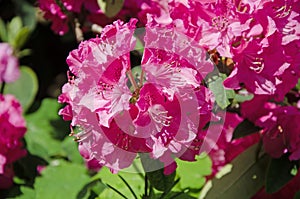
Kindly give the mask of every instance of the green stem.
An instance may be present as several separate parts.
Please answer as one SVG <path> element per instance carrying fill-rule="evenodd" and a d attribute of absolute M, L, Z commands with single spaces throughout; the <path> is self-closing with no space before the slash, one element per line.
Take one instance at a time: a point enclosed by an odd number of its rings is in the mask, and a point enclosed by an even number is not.
<path fill-rule="evenodd" d="M 134 89 L 135 92 L 138 88 L 138 86 L 134 78 L 130 69 L 127 71 L 127 73 L 128 77 Z"/>
<path fill-rule="evenodd" d="M 133 190 L 125 179 L 120 175 L 118 175 L 128 188 L 134 197 L 135 199 L 139 199 L 138 198 Z"/>
<path fill-rule="evenodd" d="M 147 199 L 148 194 L 148 181 L 147 172 L 145 175 L 145 190 L 144 188 L 145 192 L 144 194 Z"/>
<path fill-rule="evenodd" d="M 117 193 L 122 197 L 125 199 L 129 199 L 127 197 L 115 188 L 108 184 L 106 184 L 107 186 Z"/>
<path fill-rule="evenodd" d="M 5 82 L 2 82 L 0 90 L 0 93 L 3 94 L 4 92 Z"/>

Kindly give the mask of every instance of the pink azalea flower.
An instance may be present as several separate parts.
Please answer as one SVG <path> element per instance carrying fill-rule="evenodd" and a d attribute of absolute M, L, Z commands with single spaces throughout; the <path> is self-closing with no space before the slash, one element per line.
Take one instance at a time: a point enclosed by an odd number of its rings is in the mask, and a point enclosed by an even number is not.
<path fill-rule="evenodd" d="M 13 50 L 11 46 L 7 43 L 0 43 L 0 83 L 5 82 L 12 82 L 18 79 L 20 75 L 20 73 L 18 67 L 18 60 L 13 54 Z"/>
<path fill-rule="evenodd" d="M 143 74 L 138 86 L 130 74 L 130 66 L 129 51 L 134 49 L 133 33 L 135 26 L 136 20 L 132 19 L 129 23 L 125 24 L 120 21 L 104 28 L 100 38 L 93 39 L 82 43 L 77 50 L 72 51 L 67 61 L 75 77 L 69 77 L 69 82 L 63 86 L 63 93 L 59 98 L 59 102 L 69 104 L 59 112 L 67 120 L 72 119 L 71 125 L 81 127 L 83 131 L 75 135 L 80 144 L 79 149 L 82 156 L 88 161 L 97 161 L 101 165 L 107 166 L 114 172 L 130 166 L 137 153 L 149 153 L 153 159 L 158 159 L 165 164 L 165 174 L 171 174 L 176 167 L 173 156 L 179 157 L 185 152 L 196 137 L 199 130 L 203 128 L 212 117 L 211 113 L 213 101 L 212 95 L 201 83 L 205 76 L 213 67 L 212 63 L 206 59 L 206 55 L 200 46 L 190 41 L 172 27 L 167 27 L 165 31 L 173 32 L 173 35 L 153 35 L 156 30 L 162 32 L 162 27 L 154 23 L 146 28 L 145 51 L 142 62 Z M 134 91 L 129 91 L 126 74 L 132 83 Z M 199 60 L 203 61 L 203 65 L 199 64 Z"/>
<path fill-rule="evenodd" d="M 0 95 L 0 146 L 0 189 L 10 187 L 12 184 L 12 179 L 14 175 L 12 167 L 12 163 L 22 157 L 26 155 L 26 151 L 23 147 L 23 144 L 21 140 L 26 132 L 25 121 L 22 115 L 22 109 L 18 101 L 11 95 Z"/>
<path fill-rule="evenodd" d="M 290 106 L 277 107 L 277 106 L 270 104 L 270 108 L 268 106 L 269 114 L 262 117 L 255 123 L 264 128 L 263 133 L 263 140 L 265 149 L 272 157 L 277 158 L 281 157 L 285 153 L 290 152 L 289 160 L 300 160 L 300 133 L 299 135 L 300 126 L 298 125 L 300 117 L 300 111 L 296 107 Z"/>
<path fill-rule="evenodd" d="M 281 101 L 288 90 L 294 87 L 296 83 L 297 76 L 299 73 L 299 68 L 295 67 L 289 63 L 289 59 L 285 54 L 285 50 L 281 43 L 281 37 L 279 33 L 275 33 L 267 39 L 261 40 L 242 41 L 238 47 L 232 49 L 234 55 L 233 59 L 235 62 L 235 67 L 229 77 L 224 81 L 224 85 L 229 88 L 240 89 L 243 83 L 249 92 L 259 95 L 270 95 L 274 96 Z M 287 81 L 282 81 L 285 76 L 294 77 Z M 292 58 L 296 58 L 294 54 Z"/>
<path fill-rule="evenodd" d="M 63 12 L 61 8 L 56 4 L 55 0 L 39 0 L 39 7 L 45 12 L 44 17 L 52 21 L 52 27 L 51 25 L 52 30 L 61 35 L 65 34 L 68 30 L 68 19 L 67 14 Z"/>

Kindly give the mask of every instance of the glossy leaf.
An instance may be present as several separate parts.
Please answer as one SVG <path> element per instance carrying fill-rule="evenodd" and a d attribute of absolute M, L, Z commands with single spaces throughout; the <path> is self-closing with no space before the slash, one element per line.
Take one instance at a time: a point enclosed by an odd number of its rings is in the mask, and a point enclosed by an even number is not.
<path fill-rule="evenodd" d="M 217 104 L 223 109 L 225 109 L 230 103 L 230 101 L 228 99 L 229 97 L 235 95 L 232 93 L 233 91 L 228 90 L 224 88 L 223 84 L 224 78 L 221 76 L 213 76 L 213 77 L 209 79 L 208 84 L 209 89 L 212 91 L 215 97 Z M 229 92 L 229 94 L 227 97 L 227 93 Z"/>
<path fill-rule="evenodd" d="M 273 193 L 278 191 L 279 190 L 294 177 L 291 173 L 291 171 L 294 167 L 296 162 L 292 162 L 289 160 L 287 155 L 285 155 L 280 158 L 271 160 L 266 176 L 266 192 L 269 193 Z"/>
<path fill-rule="evenodd" d="M 180 178 L 179 184 L 182 189 L 186 188 L 199 189 L 204 185 L 205 181 L 206 181 L 205 176 L 210 175 L 212 171 L 211 169 L 212 163 L 208 155 L 205 155 L 201 156 L 197 156 L 196 160 L 195 162 L 191 162 L 185 161 L 178 159 L 176 161 L 178 166 L 177 167 L 176 172 L 177 174 Z"/>
<path fill-rule="evenodd" d="M 67 137 L 63 140 L 62 144 L 62 148 L 64 151 L 66 155 L 66 158 L 72 162 L 78 163 L 81 164 L 83 163 L 83 159 L 78 150 L 78 143 L 74 141 L 74 139 L 70 137 Z"/>
<path fill-rule="evenodd" d="M 29 3 L 25 0 L 13 0 L 15 7 L 17 15 L 22 19 L 23 24 L 31 30 L 33 30 L 35 27 L 37 22 L 36 13 L 36 8 Z"/>
<path fill-rule="evenodd" d="M 82 165 L 72 164 L 67 162 L 61 161 L 55 161 L 53 164 L 45 168 L 42 172 L 41 177 L 36 178 L 35 182 L 34 187 L 36 194 L 36 198 L 51 199 L 75 198 L 82 189 L 89 181 L 89 177 L 87 174 L 86 168 Z"/>
<path fill-rule="evenodd" d="M 16 96 L 16 97 L 20 102 L 23 108 L 23 111 L 26 112 L 33 102 L 37 93 L 38 89 L 38 80 L 36 75 L 32 69 L 26 66 L 22 66 L 21 68 L 20 66 L 20 78 L 16 81 L 12 83 L 6 84 L 4 91 L 5 94 L 12 94 Z"/>
<path fill-rule="evenodd" d="M 14 41 L 17 35 L 21 29 L 22 27 L 22 21 L 20 17 L 14 17 L 10 22 L 8 25 L 7 31 L 9 32 L 7 32 L 8 38 L 8 43 L 10 43 L 13 47 L 14 45 Z"/>
<path fill-rule="evenodd" d="M 251 198 L 257 191 L 261 189 L 264 184 L 265 174 L 266 170 L 266 166 L 269 162 L 269 158 L 266 154 L 262 154 L 256 159 L 258 145 L 256 144 L 246 150 L 236 158 L 232 162 L 232 168 L 231 172 L 225 175 L 220 178 L 215 178 L 206 184 L 201 193 L 200 198 L 204 198 L 208 199 L 215 198 L 213 199 L 234 198 Z"/>
<path fill-rule="evenodd" d="M 261 128 L 254 125 L 253 123 L 246 119 L 245 119 L 240 123 L 239 123 L 237 127 L 235 129 L 233 133 L 233 139 L 241 138 L 242 137 L 258 132 Z"/>
<path fill-rule="evenodd" d="M 7 32 L 6 25 L 2 19 L 0 17 L 0 40 L 3 42 L 7 42 L 8 38 L 7 37 Z"/>
<path fill-rule="evenodd" d="M 111 18 L 118 14 L 121 9 L 122 9 L 124 2 L 124 0 L 97 0 L 99 6 L 106 16 Z"/>
<path fill-rule="evenodd" d="M 21 186 L 21 188 L 20 188 L 22 193 L 23 194 L 15 198 L 16 199 L 31 199 L 36 198 L 35 194 L 35 190 L 34 190 L 30 188 L 25 186 Z"/>
<path fill-rule="evenodd" d="M 252 99 L 253 99 L 254 95 L 252 94 L 243 95 L 241 94 L 235 94 L 234 99 L 234 101 L 242 103 L 240 102 L 243 102 L 248 101 Z"/>
<path fill-rule="evenodd" d="M 100 179 L 106 186 L 105 190 L 104 191 L 100 193 L 99 197 L 102 198 L 120 198 L 120 195 L 110 188 L 109 186 L 115 188 L 124 195 L 129 198 L 134 198 L 133 195 L 130 190 L 127 186 L 118 175 L 122 176 L 128 183 L 133 190 L 134 192 L 137 196 L 142 195 L 144 188 L 144 181 L 139 175 L 136 171 L 132 173 L 120 171 L 118 174 L 112 174 L 107 167 L 103 167 L 93 179 Z"/>
<path fill-rule="evenodd" d="M 20 30 L 16 35 L 13 41 L 12 42 L 12 46 L 16 49 L 21 49 L 23 46 L 27 41 L 30 35 L 30 29 L 28 27 L 24 27 L 20 29 Z"/>
<path fill-rule="evenodd" d="M 160 161 L 156 160 L 150 158 L 148 154 L 140 154 L 141 159 L 144 170 L 145 171 L 149 181 L 153 187 L 160 191 L 165 191 L 163 192 L 169 191 L 174 186 L 174 182 L 176 174 L 176 172 L 171 173 L 173 174 L 168 175 L 164 175 L 164 165 Z"/>
<path fill-rule="evenodd" d="M 49 160 L 51 156 L 55 156 L 57 155 L 64 156 L 66 155 L 62 148 L 60 141 L 57 139 L 55 139 L 55 135 L 60 134 L 64 137 L 68 131 L 68 127 L 67 123 L 63 123 L 63 122 L 57 113 L 60 107 L 56 99 L 45 99 L 42 103 L 40 108 L 35 112 L 31 114 L 26 116 L 25 118 L 27 122 L 27 133 L 25 134 L 25 138 L 27 146 L 28 151 L 32 154 L 42 157 L 47 160 Z"/>

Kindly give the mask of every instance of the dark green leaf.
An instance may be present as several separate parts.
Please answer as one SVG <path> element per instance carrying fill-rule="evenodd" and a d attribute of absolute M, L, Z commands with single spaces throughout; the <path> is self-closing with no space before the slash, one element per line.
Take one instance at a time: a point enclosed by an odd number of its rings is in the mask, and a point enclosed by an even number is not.
<path fill-rule="evenodd" d="M 100 194 L 106 187 L 99 179 L 95 179 L 97 180 L 94 180 L 85 185 L 83 188 L 78 194 L 76 198 L 77 199 L 83 199 L 89 197 L 89 196 L 91 192 L 92 191 L 98 195 L 100 195 Z"/>
<path fill-rule="evenodd" d="M 61 134 L 61 136 L 65 136 L 67 132 L 66 126 L 62 126 L 61 124 L 66 124 L 61 119 L 57 113 L 60 107 L 56 99 L 44 99 L 40 108 L 35 112 L 31 114 L 26 116 L 25 118 L 27 122 L 27 131 L 25 135 L 25 139 L 27 144 L 27 148 L 30 152 L 32 154 L 42 157 L 47 161 L 51 156 L 62 155 L 67 155 L 63 152 L 61 143 L 57 138 L 56 140 L 54 135 Z"/>
<path fill-rule="evenodd" d="M 186 188 L 199 189 L 204 185 L 205 181 L 206 181 L 205 176 L 210 175 L 212 171 L 211 169 L 212 163 L 208 155 L 204 155 L 206 156 L 197 157 L 197 161 L 193 162 L 181 161 L 183 160 L 177 159 L 176 161 L 178 166 L 177 167 L 176 172 L 180 179 L 179 183 L 181 188 Z"/>
<path fill-rule="evenodd" d="M 258 132 L 261 128 L 256 126 L 251 122 L 247 119 L 245 119 L 240 123 L 239 123 L 237 127 L 235 129 L 233 133 L 233 139 L 241 138 L 242 137 Z"/>
<path fill-rule="evenodd" d="M 291 173 L 291 171 L 294 167 L 296 162 L 292 162 L 289 160 L 287 155 L 285 155 L 278 159 L 272 159 L 269 166 L 266 177 L 266 192 L 269 193 L 273 193 L 278 191 L 279 190 L 294 177 Z"/>
<path fill-rule="evenodd" d="M 183 192 L 172 192 L 165 198 L 168 199 L 197 199 L 193 197 L 188 195 L 189 194 L 187 194 Z"/>
<path fill-rule="evenodd" d="M 82 189 L 89 181 L 89 176 L 87 175 L 87 171 L 84 165 L 71 164 L 67 162 L 61 161 L 55 161 L 53 164 L 45 168 L 42 172 L 42 176 L 37 178 L 36 179 L 34 186 L 36 193 L 36 198 L 50 199 L 75 198 Z"/>
<path fill-rule="evenodd" d="M 257 149 L 258 145 L 256 144 L 246 150 L 236 158 L 232 162 L 232 168 L 231 172 L 221 177 L 215 178 L 207 183 L 203 189 L 200 198 L 212 199 L 222 199 L 227 198 L 231 199 L 240 198 L 251 198 L 264 184 L 265 175 L 266 171 L 266 166 L 269 162 L 269 158 L 266 154 L 260 155 L 256 160 L 257 153 Z"/>
<path fill-rule="evenodd" d="M 29 3 L 25 0 L 13 0 L 13 1 L 15 5 L 17 15 L 20 16 L 24 25 L 25 26 L 26 26 L 31 30 L 33 30 L 35 27 L 37 22 L 36 15 L 36 8 Z"/>
<path fill-rule="evenodd" d="M 82 162 L 83 164 L 83 159 L 78 150 L 78 143 L 74 141 L 74 139 L 70 137 L 66 137 L 63 141 L 62 143 L 62 147 L 66 154 L 67 159 L 73 162 L 81 164 Z"/>
<path fill-rule="evenodd" d="M 6 25 L 2 19 L 0 17 L 0 38 L 2 41 L 3 42 L 7 42 L 8 38 L 7 37 L 7 32 Z"/>
<path fill-rule="evenodd" d="M 24 112 L 30 107 L 34 100 L 38 90 L 38 82 L 37 77 L 33 70 L 30 68 L 25 66 L 21 66 L 23 67 L 20 67 L 20 78 L 16 81 L 12 83 L 8 84 L 6 84 L 4 91 L 5 94 L 12 94 L 16 96 L 16 97 L 20 102 L 23 108 Z"/>
<path fill-rule="evenodd" d="M 21 29 L 22 27 L 22 22 L 21 18 L 17 16 L 18 17 L 14 17 L 8 25 L 7 31 L 8 39 L 8 43 L 10 43 L 13 47 L 14 45 L 14 41 L 17 35 Z"/>
<path fill-rule="evenodd" d="M 32 52 L 32 50 L 30 49 L 24 49 L 22 50 L 17 52 L 17 56 L 18 58 L 22 58 L 22 57 L 30 55 Z"/>
<path fill-rule="evenodd" d="M 17 33 L 13 42 L 13 45 L 14 49 L 21 49 L 28 39 L 30 34 L 30 29 L 27 27 L 23 27 L 23 29 L 22 27 L 18 33 Z"/>
<path fill-rule="evenodd" d="M 299 92 L 300 88 L 300 79 L 299 77 L 298 82 L 296 86 L 296 88 Z"/>
<path fill-rule="evenodd" d="M 230 103 L 231 102 L 227 99 L 229 98 L 232 98 L 234 95 L 233 91 L 227 90 L 224 88 L 223 83 L 225 77 L 221 76 L 213 76 L 213 77 L 209 79 L 208 84 L 209 89 L 212 91 L 215 97 L 217 104 L 223 109 L 225 109 Z M 228 96 L 227 97 L 227 92 L 230 95 Z"/>
<path fill-rule="evenodd" d="M 99 179 L 105 184 L 115 188 L 128 198 L 132 198 L 132 194 L 125 183 L 120 179 L 119 175 L 121 175 L 128 183 L 129 184 L 136 195 L 140 195 L 144 192 L 143 191 L 144 180 L 140 177 L 138 173 L 134 173 L 124 172 L 120 171 L 119 174 L 112 174 L 107 167 L 103 167 L 94 178 Z M 102 192 L 99 195 L 100 198 L 120 198 L 120 195 L 114 191 L 110 188 L 106 186 L 106 189 Z"/>
<path fill-rule="evenodd" d="M 20 187 L 22 194 L 22 195 L 15 198 L 18 199 L 31 199 L 36 198 L 35 193 L 35 191 L 34 190 L 30 188 L 25 186 L 21 186 L 21 189 Z"/>
<path fill-rule="evenodd" d="M 97 0 L 99 6 L 104 13 L 107 17 L 113 17 L 118 14 L 121 9 L 122 9 L 124 2 L 124 0 Z"/>
<path fill-rule="evenodd" d="M 141 159 L 144 170 L 145 171 L 148 178 L 148 179 L 153 187 L 160 191 L 170 191 L 170 188 L 172 188 L 174 184 L 174 180 L 175 178 L 176 172 L 171 173 L 173 174 L 168 175 L 164 175 L 164 165 L 160 161 L 156 160 L 150 158 L 148 154 L 140 154 Z"/>

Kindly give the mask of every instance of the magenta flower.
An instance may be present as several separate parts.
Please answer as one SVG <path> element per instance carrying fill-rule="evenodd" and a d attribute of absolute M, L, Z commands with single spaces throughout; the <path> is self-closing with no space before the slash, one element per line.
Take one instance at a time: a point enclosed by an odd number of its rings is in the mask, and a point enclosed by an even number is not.
<path fill-rule="evenodd" d="M 263 128 L 263 139 L 264 147 L 267 153 L 269 153 L 272 157 L 277 158 L 281 157 L 283 154 L 288 153 L 290 154 L 289 159 L 292 160 L 300 160 L 300 127 L 299 122 L 300 116 L 300 112 L 297 108 L 292 106 L 288 106 L 278 107 L 275 105 L 270 104 L 268 108 L 269 114 L 262 117 L 255 123 Z"/>
<path fill-rule="evenodd" d="M 78 49 L 71 52 L 67 60 L 71 71 L 76 77 L 69 76 L 69 82 L 63 86 L 63 94 L 59 97 L 59 101 L 68 105 L 59 112 L 65 120 L 72 120 L 71 125 L 82 129 L 80 133 L 75 135 L 80 144 L 79 149 L 82 156 L 88 161 L 97 161 L 101 165 L 107 166 L 114 172 L 130 166 L 137 153 L 150 153 L 150 158 L 157 159 L 164 163 L 166 175 L 172 173 L 176 167 L 173 157 L 180 157 L 189 147 L 199 132 L 211 119 L 213 102 L 212 95 L 201 83 L 208 72 L 212 71 L 213 67 L 212 63 L 206 59 L 206 54 L 198 44 L 194 43 L 171 26 L 164 29 L 155 22 L 149 23 L 146 29 L 145 46 L 145 51 L 142 61 L 142 73 L 138 84 L 134 79 L 130 70 L 129 52 L 134 49 L 135 41 L 133 34 L 135 28 L 136 20 L 132 19 L 127 25 L 120 21 L 104 28 L 100 38 L 93 39 L 81 43 Z M 133 90 L 128 89 L 128 79 L 130 80 Z M 166 34 L 156 34 L 162 32 Z"/>
<path fill-rule="evenodd" d="M 18 66 L 18 60 L 13 54 L 13 50 L 11 46 L 7 43 L 0 43 L 0 83 L 5 82 L 12 82 L 18 79 L 20 75 L 20 72 Z"/>
<path fill-rule="evenodd" d="M 68 30 L 68 18 L 66 13 L 57 5 L 55 0 L 39 0 L 39 7 L 45 12 L 44 17 L 52 21 L 52 27 L 51 25 L 52 30 L 61 35 L 65 34 Z"/>
<path fill-rule="evenodd" d="M 25 122 L 24 118 L 22 116 L 22 109 L 18 101 L 11 95 L 0 95 L 0 146 L 0 189 L 9 187 L 12 185 L 12 181 L 14 174 L 12 168 L 12 163 L 25 155 L 26 151 L 23 147 L 22 139 L 26 131 Z"/>

